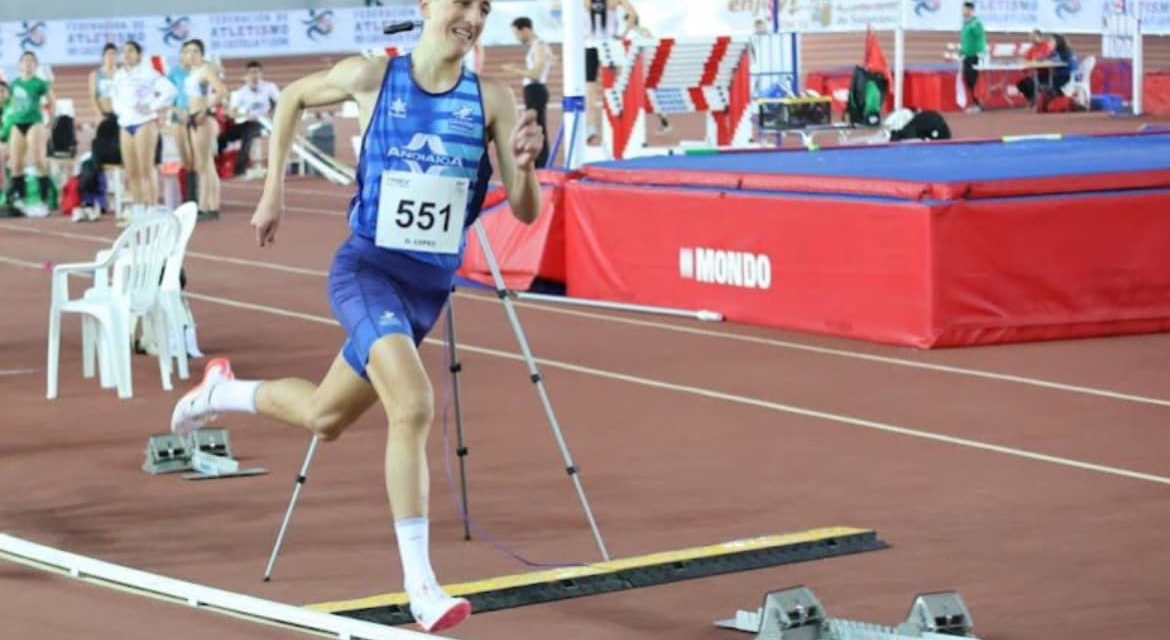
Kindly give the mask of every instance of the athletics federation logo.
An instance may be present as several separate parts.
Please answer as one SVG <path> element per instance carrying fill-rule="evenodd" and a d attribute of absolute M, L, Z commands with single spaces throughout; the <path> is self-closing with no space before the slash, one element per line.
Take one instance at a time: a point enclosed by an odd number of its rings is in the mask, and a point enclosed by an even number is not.
<path fill-rule="evenodd" d="M 386 155 L 402 160 L 409 168 L 412 173 L 421 173 L 431 175 L 442 175 L 444 167 L 463 167 L 462 159 L 448 154 L 442 139 L 438 135 L 421 133 L 415 133 L 409 143 L 404 147 L 391 147 Z M 430 165 L 425 171 L 421 166 L 424 162 Z"/>
<path fill-rule="evenodd" d="M 323 38 L 327 37 L 333 32 L 334 26 L 334 12 L 331 10 L 318 11 L 314 9 L 310 9 L 308 13 L 308 19 L 301 22 L 306 28 L 306 36 L 310 39 L 316 41 L 319 37 Z"/>
<path fill-rule="evenodd" d="M 20 40 L 20 48 L 26 51 L 32 49 L 39 49 L 44 46 L 47 40 L 46 27 L 46 23 L 43 21 L 29 22 L 24 20 L 21 24 L 21 31 L 16 35 Z"/>
<path fill-rule="evenodd" d="M 190 34 L 190 18 L 185 16 L 175 17 L 167 16 L 163 26 L 159 28 L 163 35 L 163 43 L 169 46 L 181 46 L 188 38 Z"/>
<path fill-rule="evenodd" d="M 1063 20 L 1067 20 L 1080 12 L 1082 5 L 1081 0 L 1055 0 L 1056 4 L 1055 12 L 1057 17 Z"/>
<path fill-rule="evenodd" d="M 917 16 L 922 17 L 924 13 L 937 13 L 941 6 L 941 0 L 916 0 L 914 11 Z"/>

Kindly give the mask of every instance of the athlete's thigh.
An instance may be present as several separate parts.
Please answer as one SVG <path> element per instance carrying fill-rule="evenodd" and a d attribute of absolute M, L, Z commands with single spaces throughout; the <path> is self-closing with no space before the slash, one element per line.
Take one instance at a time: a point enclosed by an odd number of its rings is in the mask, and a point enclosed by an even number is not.
<path fill-rule="evenodd" d="M 208 118 L 204 123 L 196 127 L 194 131 L 194 140 L 193 151 L 195 162 L 200 165 L 204 165 L 213 166 L 214 152 L 213 148 L 218 130 L 218 126 L 213 119 Z"/>
<path fill-rule="evenodd" d="M 370 382 L 358 374 L 346 360 L 343 354 L 339 353 L 333 361 L 329 369 L 318 385 L 313 397 L 313 411 L 316 416 L 328 418 L 329 423 L 347 426 L 355 421 L 378 400 L 378 395 Z"/>
<path fill-rule="evenodd" d="M 184 122 L 179 123 L 171 126 L 171 133 L 176 144 L 183 167 L 190 169 L 195 167 L 193 160 L 188 128 Z"/>
<path fill-rule="evenodd" d="M 44 162 L 47 158 L 48 128 L 44 125 L 39 123 L 33 125 L 29 131 L 27 146 L 30 159 L 39 162 Z"/>
<path fill-rule="evenodd" d="M 154 165 L 154 161 L 155 153 L 159 138 L 157 125 L 152 122 L 142 125 L 134 141 L 135 151 L 140 169 L 143 175 L 149 175 L 149 168 Z"/>
<path fill-rule="evenodd" d="M 13 125 L 10 132 L 10 136 L 11 158 L 14 163 L 12 169 L 13 173 L 18 175 L 23 174 L 24 168 L 23 164 L 27 164 L 27 160 L 25 153 L 27 146 L 27 140 L 24 134 L 17 125 Z"/>
<path fill-rule="evenodd" d="M 119 146 L 125 171 L 131 175 L 137 175 L 139 169 L 138 160 L 138 156 L 135 149 L 135 136 L 124 128 L 119 128 Z"/>
<path fill-rule="evenodd" d="M 433 394 L 432 387 L 413 340 L 405 334 L 387 334 L 371 345 L 365 371 L 384 406 L 388 416 L 392 422 L 396 418 L 409 422 L 422 420 L 428 427 L 433 413 Z"/>

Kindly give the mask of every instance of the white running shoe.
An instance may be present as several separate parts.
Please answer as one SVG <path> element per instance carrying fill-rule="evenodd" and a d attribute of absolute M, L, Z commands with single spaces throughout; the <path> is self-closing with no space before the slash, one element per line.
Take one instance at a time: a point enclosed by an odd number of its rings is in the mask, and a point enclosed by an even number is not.
<path fill-rule="evenodd" d="M 207 363 L 201 383 L 183 396 L 177 403 L 173 411 L 171 423 L 171 432 L 188 435 L 217 417 L 210 407 L 210 396 L 215 386 L 224 381 L 235 379 L 227 358 L 215 358 Z"/>
<path fill-rule="evenodd" d="M 411 612 L 417 623 L 423 630 L 429 633 L 442 631 L 457 626 L 468 618 L 471 613 L 471 605 L 467 599 L 448 596 L 436 583 L 425 584 L 419 591 L 407 590 Z"/>

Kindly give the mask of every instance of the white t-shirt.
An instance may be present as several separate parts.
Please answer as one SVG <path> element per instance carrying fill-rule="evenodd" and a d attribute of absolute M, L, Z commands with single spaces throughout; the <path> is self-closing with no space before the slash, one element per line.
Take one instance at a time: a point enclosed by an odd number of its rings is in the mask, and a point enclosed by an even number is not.
<path fill-rule="evenodd" d="M 543 41 L 538 38 L 534 38 L 527 49 L 525 60 L 527 70 L 532 72 L 536 63 L 536 53 L 538 48 L 544 49 L 545 64 L 544 69 L 540 76 L 539 80 L 533 80 L 526 75 L 523 79 L 523 84 L 526 85 L 536 82 L 546 84 L 553 62 L 551 58 L 551 50 Z"/>
<path fill-rule="evenodd" d="M 122 67 L 114 75 L 111 90 L 113 109 L 117 117 L 119 126 L 126 127 L 137 126 L 156 119 L 159 111 L 172 103 L 177 91 L 175 87 L 148 62 L 144 60 L 134 67 Z"/>
<path fill-rule="evenodd" d="M 237 117 L 238 113 L 243 112 L 250 119 L 269 115 L 279 95 L 279 90 L 274 83 L 261 80 L 254 89 L 248 83 L 233 92 L 230 99 L 230 108 L 233 115 Z"/>

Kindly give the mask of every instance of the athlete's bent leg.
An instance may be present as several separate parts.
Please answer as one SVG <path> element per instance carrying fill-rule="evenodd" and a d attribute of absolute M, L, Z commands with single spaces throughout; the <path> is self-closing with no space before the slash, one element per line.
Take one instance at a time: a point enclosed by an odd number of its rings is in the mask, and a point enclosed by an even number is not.
<path fill-rule="evenodd" d="M 172 418 L 172 431 L 188 433 L 203 426 L 220 413 L 239 412 L 259 414 L 289 424 L 306 428 L 325 441 L 335 439 L 379 398 L 370 383 L 356 374 L 342 356 L 338 355 L 319 385 L 296 377 L 268 381 L 236 380 L 226 359 L 214 359 L 207 364 L 202 382 L 177 402 Z"/>

